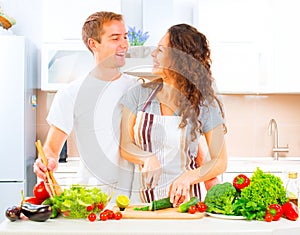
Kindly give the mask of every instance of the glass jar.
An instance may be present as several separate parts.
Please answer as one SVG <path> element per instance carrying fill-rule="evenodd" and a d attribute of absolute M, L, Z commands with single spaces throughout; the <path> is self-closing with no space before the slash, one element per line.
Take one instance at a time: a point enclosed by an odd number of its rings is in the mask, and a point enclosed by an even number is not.
<path fill-rule="evenodd" d="M 289 200 L 289 201 L 293 202 L 298 208 L 298 201 L 299 191 L 297 181 L 297 177 L 298 173 L 296 172 L 289 172 L 288 175 L 288 179 L 286 187 L 286 195 Z"/>

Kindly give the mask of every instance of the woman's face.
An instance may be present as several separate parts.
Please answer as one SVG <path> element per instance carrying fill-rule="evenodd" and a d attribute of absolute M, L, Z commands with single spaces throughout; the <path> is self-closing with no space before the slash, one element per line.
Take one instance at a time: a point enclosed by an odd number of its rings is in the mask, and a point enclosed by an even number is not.
<path fill-rule="evenodd" d="M 168 52 L 169 38 L 169 33 L 166 33 L 159 42 L 157 48 L 152 52 L 153 62 L 153 66 L 152 73 L 160 76 L 164 77 L 163 69 L 167 67 L 168 65 L 168 55 L 167 50 Z"/>

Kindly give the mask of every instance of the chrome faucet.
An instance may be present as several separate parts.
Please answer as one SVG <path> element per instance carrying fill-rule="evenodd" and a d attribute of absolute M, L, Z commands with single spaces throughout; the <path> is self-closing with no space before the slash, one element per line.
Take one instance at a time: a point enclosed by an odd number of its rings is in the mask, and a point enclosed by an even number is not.
<path fill-rule="evenodd" d="M 279 152 L 289 152 L 289 148 L 288 145 L 285 147 L 279 147 L 278 144 L 278 127 L 276 122 L 275 119 L 271 119 L 269 123 L 268 129 L 268 133 L 270 137 L 272 134 L 272 126 L 274 126 L 274 145 L 273 149 L 274 155 L 274 160 L 278 160 L 279 154 Z"/>

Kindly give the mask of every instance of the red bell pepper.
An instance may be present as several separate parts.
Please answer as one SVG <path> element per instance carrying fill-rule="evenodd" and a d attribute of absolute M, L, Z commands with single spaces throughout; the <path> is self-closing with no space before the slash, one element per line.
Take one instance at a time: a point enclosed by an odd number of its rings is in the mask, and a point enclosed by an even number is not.
<path fill-rule="evenodd" d="M 283 209 L 282 209 L 281 205 L 277 204 L 273 204 L 269 205 L 269 206 L 267 210 L 267 215 L 268 213 L 271 214 L 273 217 L 273 221 L 277 221 L 278 220 L 282 217 L 283 213 Z"/>
<path fill-rule="evenodd" d="M 247 176 L 243 174 L 240 174 L 234 178 L 233 182 L 233 186 L 239 191 L 244 188 L 248 186 L 250 184 L 250 180 Z"/>
<path fill-rule="evenodd" d="M 282 206 L 283 210 L 283 216 L 288 219 L 291 220 L 295 221 L 297 220 L 299 216 L 299 212 L 298 208 L 295 204 L 291 202 L 288 202 L 286 203 Z"/>

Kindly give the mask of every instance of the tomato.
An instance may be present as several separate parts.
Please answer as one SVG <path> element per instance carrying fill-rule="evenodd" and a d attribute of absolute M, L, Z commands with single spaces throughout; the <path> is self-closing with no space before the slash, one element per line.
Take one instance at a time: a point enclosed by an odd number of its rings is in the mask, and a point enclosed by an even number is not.
<path fill-rule="evenodd" d="M 115 215 L 115 220 L 120 220 L 122 217 L 122 213 L 120 212 L 116 212 Z"/>
<path fill-rule="evenodd" d="M 107 209 L 103 212 L 107 213 L 108 219 L 114 219 L 115 214 L 114 213 L 112 210 Z"/>
<path fill-rule="evenodd" d="M 42 200 L 41 200 L 35 197 L 29 197 L 25 199 L 25 202 L 31 203 L 32 204 L 39 205 L 44 201 Z"/>
<path fill-rule="evenodd" d="M 94 209 L 94 205 L 93 204 L 88 206 L 87 207 L 87 211 L 92 211 Z"/>
<path fill-rule="evenodd" d="M 95 221 L 97 217 L 95 213 L 90 213 L 88 216 L 88 220 L 92 222 L 94 222 Z"/>
<path fill-rule="evenodd" d="M 102 212 L 101 214 L 100 212 L 100 220 L 104 221 L 108 220 L 108 214 L 106 212 Z"/>
<path fill-rule="evenodd" d="M 99 204 L 97 206 L 100 211 L 102 211 L 104 208 L 104 206 L 102 202 L 99 202 Z"/>
<path fill-rule="evenodd" d="M 44 181 L 41 181 L 41 182 L 35 185 L 33 189 L 33 193 L 36 198 L 42 201 L 43 201 L 48 198 L 50 197 L 49 192 L 48 192 L 46 187 Z"/>
<path fill-rule="evenodd" d="M 265 221 L 267 222 L 271 222 L 273 219 L 273 215 L 268 213 L 267 212 L 264 218 Z"/>
<path fill-rule="evenodd" d="M 198 202 L 196 205 L 198 211 L 202 213 L 206 211 L 207 207 L 205 203 L 203 202 Z"/>
<path fill-rule="evenodd" d="M 192 214 L 196 214 L 194 213 L 197 211 L 197 207 L 194 205 L 193 205 L 189 207 L 188 212 L 188 213 Z"/>

